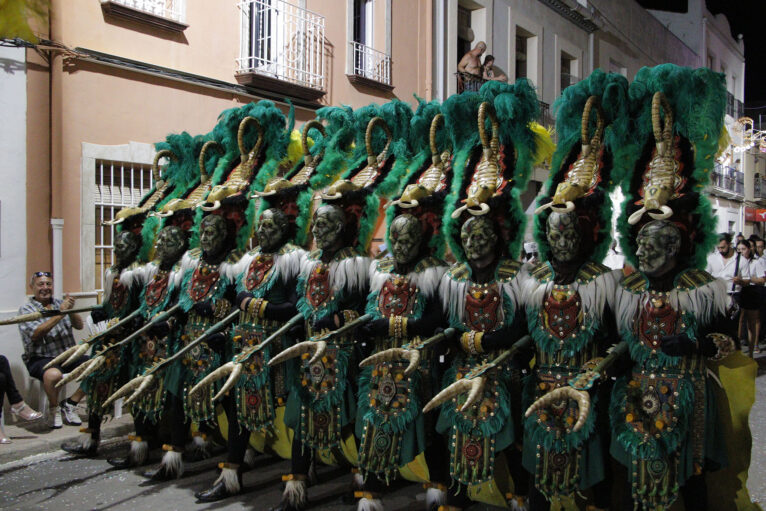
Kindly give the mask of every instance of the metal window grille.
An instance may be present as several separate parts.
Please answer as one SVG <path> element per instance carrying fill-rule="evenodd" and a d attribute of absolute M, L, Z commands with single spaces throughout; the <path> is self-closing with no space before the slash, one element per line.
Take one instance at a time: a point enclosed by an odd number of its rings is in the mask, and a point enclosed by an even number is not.
<path fill-rule="evenodd" d="M 373 80 L 387 85 L 391 85 L 391 62 L 390 55 L 376 50 L 356 41 L 350 42 L 353 55 L 353 74 Z"/>
<path fill-rule="evenodd" d="M 240 9 L 240 56 L 237 60 L 237 73 L 255 73 L 319 90 L 325 90 L 325 17 L 282 0 L 241 0 L 238 5 Z"/>
<path fill-rule="evenodd" d="M 153 184 L 151 165 L 101 160 L 96 160 L 95 178 L 96 184 L 94 200 L 95 208 L 95 271 L 97 291 L 101 294 L 104 288 L 103 281 L 105 270 L 114 263 L 113 242 L 116 233 L 115 226 L 105 225 L 104 222 L 113 219 L 117 212 L 124 207 L 136 206 L 144 195 L 152 188 Z"/>
<path fill-rule="evenodd" d="M 185 22 L 185 17 L 184 0 L 111 0 L 112 2 L 144 12 L 181 22 Z"/>

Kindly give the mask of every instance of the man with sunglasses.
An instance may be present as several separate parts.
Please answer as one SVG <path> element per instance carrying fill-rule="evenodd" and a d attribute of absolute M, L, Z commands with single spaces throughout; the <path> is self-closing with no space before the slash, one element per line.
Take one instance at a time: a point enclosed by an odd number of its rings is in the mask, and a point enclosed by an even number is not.
<path fill-rule="evenodd" d="M 83 329 L 83 319 L 77 314 L 67 314 L 18 324 L 24 346 L 23 360 L 30 376 L 43 382 L 43 386 L 49 400 L 49 423 L 52 429 L 62 428 L 62 418 L 68 425 L 80 425 L 81 421 L 74 408 L 84 395 L 83 391 L 79 388 L 67 399 L 59 404 L 58 399 L 59 390 L 55 386 L 61 380 L 63 371 L 58 365 L 45 370 L 44 367 L 54 358 L 75 344 L 72 328 Z M 35 272 L 29 280 L 33 295 L 19 310 L 20 314 L 34 313 L 47 309 L 56 309 L 64 311 L 74 308 L 75 299 L 66 294 L 63 300 L 53 298 L 53 280 L 50 272 Z M 67 369 L 72 370 L 87 360 L 86 355 Z"/>

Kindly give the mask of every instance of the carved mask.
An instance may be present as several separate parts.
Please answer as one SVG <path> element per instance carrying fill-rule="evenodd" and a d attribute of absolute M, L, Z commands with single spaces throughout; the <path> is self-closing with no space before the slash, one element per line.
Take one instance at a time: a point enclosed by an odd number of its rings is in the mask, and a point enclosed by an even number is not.
<path fill-rule="evenodd" d="M 391 224 L 389 234 L 389 238 L 394 259 L 397 264 L 404 265 L 411 263 L 416 259 L 420 251 L 423 233 L 419 221 L 413 215 L 404 214 L 396 217 Z"/>
<path fill-rule="evenodd" d="M 666 221 L 659 220 L 649 222 L 641 228 L 637 236 L 637 255 L 639 266 L 639 270 L 650 277 L 659 277 L 665 275 L 675 267 L 681 244 L 681 235 L 679 229 L 674 225 Z"/>
<path fill-rule="evenodd" d="M 336 206 L 330 205 L 324 205 L 319 207 L 314 216 L 312 231 L 313 237 L 315 238 L 318 248 L 325 249 L 338 245 L 341 239 L 345 222 L 345 216 L 342 210 Z"/>
<path fill-rule="evenodd" d="M 284 243 L 289 229 L 289 223 L 286 215 L 279 209 L 271 208 L 264 211 L 261 216 L 257 229 L 258 238 L 261 250 L 268 253 L 277 251 Z"/>
<path fill-rule="evenodd" d="M 461 229 L 461 243 L 467 259 L 473 268 L 476 264 L 480 267 L 485 266 L 494 259 L 494 255 L 497 248 L 498 237 L 491 220 L 484 216 L 470 217 L 463 225 Z"/>
<path fill-rule="evenodd" d="M 168 266 L 174 264 L 182 255 L 186 248 L 186 237 L 184 232 L 179 226 L 166 226 L 158 234 L 155 250 L 156 259 L 159 259 L 161 266 Z"/>
<path fill-rule="evenodd" d="M 576 258 L 580 250 L 581 238 L 579 227 L 578 218 L 576 212 L 560 213 L 554 211 L 548 216 L 546 235 L 553 259 L 558 262 L 569 262 Z"/>
<path fill-rule="evenodd" d="M 123 230 L 117 235 L 114 242 L 114 251 L 117 267 L 125 267 L 131 264 L 137 256 L 141 246 L 141 244 L 139 236 L 130 231 Z"/>
<path fill-rule="evenodd" d="M 219 215 L 210 214 L 203 219 L 200 225 L 200 247 L 206 254 L 217 254 L 223 249 L 227 233 L 225 220 Z"/>

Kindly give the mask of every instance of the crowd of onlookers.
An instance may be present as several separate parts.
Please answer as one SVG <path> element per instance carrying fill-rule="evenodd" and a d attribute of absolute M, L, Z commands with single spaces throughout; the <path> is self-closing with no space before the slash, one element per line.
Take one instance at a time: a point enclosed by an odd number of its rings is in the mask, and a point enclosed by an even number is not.
<path fill-rule="evenodd" d="M 733 239 L 730 233 L 720 233 L 716 249 L 708 258 L 706 270 L 715 277 L 725 280 L 727 285 L 727 291 L 730 296 L 727 318 L 728 333 L 734 337 L 739 346 L 749 351 L 751 357 L 759 353 L 763 335 L 761 329 L 766 311 L 766 259 L 764 255 L 764 240 L 755 234 L 747 239 L 740 233 Z"/>

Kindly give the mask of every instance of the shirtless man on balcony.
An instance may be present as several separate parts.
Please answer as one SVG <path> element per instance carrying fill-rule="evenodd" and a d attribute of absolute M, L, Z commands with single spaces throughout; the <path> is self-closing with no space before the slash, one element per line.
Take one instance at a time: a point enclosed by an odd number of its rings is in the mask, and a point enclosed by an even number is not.
<path fill-rule="evenodd" d="M 458 74 L 460 79 L 462 79 L 463 85 L 465 91 L 478 91 L 483 82 L 481 64 L 481 56 L 486 51 L 487 47 L 485 42 L 479 41 L 474 48 L 465 54 L 460 61 L 458 65 Z"/>

